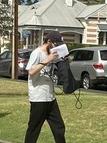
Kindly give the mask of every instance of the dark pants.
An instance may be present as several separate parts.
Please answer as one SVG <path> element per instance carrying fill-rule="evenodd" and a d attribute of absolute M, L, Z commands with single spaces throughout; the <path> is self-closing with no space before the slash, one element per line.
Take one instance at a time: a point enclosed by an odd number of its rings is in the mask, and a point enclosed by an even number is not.
<path fill-rule="evenodd" d="M 41 129 L 42 126 L 45 120 L 47 120 L 48 123 L 54 136 L 55 142 L 58 143 L 65 143 L 65 138 L 64 136 L 65 132 L 65 128 L 64 123 L 61 116 L 58 105 L 56 100 L 55 100 L 51 102 L 32 102 L 31 104 L 30 117 L 28 125 L 28 127 L 25 138 L 25 143 L 36 143 L 37 140 L 39 136 Z"/>

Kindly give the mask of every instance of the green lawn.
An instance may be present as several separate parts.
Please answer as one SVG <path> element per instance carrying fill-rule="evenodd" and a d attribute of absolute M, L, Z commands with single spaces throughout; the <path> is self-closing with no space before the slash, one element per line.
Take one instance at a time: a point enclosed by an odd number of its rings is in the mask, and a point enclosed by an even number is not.
<path fill-rule="evenodd" d="M 56 97 L 58 101 L 61 112 L 65 123 L 66 129 L 66 137 L 67 143 L 107 143 L 107 98 L 106 94 L 97 94 L 86 92 L 82 92 L 81 95 L 82 108 L 78 110 L 75 106 L 75 104 L 76 100 L 74 95 L 70 96 L 58 95 Z M 26 131 L 29 114 L 29 104 L 27 94 L 27 83 L 25 82 L 19 82 L 12 80 L 6 80 L 0 79 L 0 139 L 10 141 L 13 143 L 23 143 L 24 137 Z M 53 137 L 47 122 L 45 122 L 43 127 L 39 138 L 38 143 L 54 143 Z"/>

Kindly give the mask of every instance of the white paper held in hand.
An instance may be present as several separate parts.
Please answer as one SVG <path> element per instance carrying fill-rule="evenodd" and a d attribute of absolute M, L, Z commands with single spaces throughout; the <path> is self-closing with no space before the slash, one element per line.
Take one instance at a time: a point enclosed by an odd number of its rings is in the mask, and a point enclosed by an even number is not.
<path fill-rule="evenodd" d="M 66 45 L 67 44 L 62 44 L 62 45 L 52 48 L 51 50 L 52 54 L 53 52 L 57 52 L 59 56 L 58 59 L 60 58 L 64 58 L 65 56 L 69 54 L 68 49 Z"/>

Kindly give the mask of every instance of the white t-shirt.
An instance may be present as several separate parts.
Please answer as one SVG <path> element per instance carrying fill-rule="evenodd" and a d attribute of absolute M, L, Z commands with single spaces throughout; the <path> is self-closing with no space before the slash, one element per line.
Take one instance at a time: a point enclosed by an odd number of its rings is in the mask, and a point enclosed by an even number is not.
<path fill-rule="evenodd" d="M 32 76 L 29 75 L 28 78 L 28 83 L 29 97 L 29 101 L 32 102 L 46 102 L 53 101 L 55 99 L 53 90 L 54 90 L 53 84 L 51 79 L 48 75 L 47 72 L 48 74 L 51 68 L 51 65 L 50 64 L 46 66 L 40 71 L 41 72 Z M 37 48 L 31 53 L 29 61 L 27 65 L 26 70 L 28 70 L 33 66 L 31 65 L 35 65 L 41 62 L 43 62 L 43 60 L 47 58 L 47 54 L 44 52 L 38 47 L 39 48 Z"/>

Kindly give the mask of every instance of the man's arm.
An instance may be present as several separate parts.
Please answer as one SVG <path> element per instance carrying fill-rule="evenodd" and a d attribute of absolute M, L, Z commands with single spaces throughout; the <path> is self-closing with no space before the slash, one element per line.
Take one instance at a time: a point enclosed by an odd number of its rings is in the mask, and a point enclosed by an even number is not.
<path fill-rule="evenodd" d="M 58 54 L 56 52 L 49 54 L 50 55 L 46 58 L 48 59 L 46 59 L 40 63 L 36 64 L 37 65 L 32 65 L 32 66 L 29 70 L 28 72 L 30 76 L 31 75 L 32 76 L 40 72 L 42 68 L 51 62 L 58 57 Z"/>

